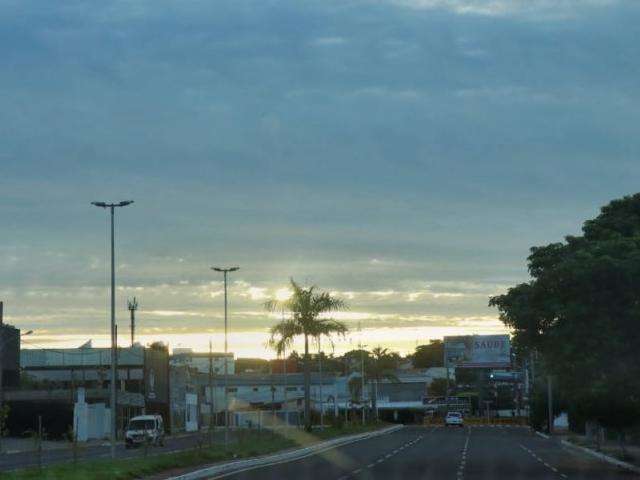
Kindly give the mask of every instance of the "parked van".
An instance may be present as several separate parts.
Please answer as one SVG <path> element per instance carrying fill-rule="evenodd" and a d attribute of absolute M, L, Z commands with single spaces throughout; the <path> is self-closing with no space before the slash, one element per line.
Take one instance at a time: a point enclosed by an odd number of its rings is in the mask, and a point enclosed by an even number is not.
<path fill-rule="evenodd" d="M 164 427 L 161 415 L 143 415 L 131 418 L 125 432 L 125 446 L 128 448 L 145 443 L 156 445 L 164 446 Z"/>

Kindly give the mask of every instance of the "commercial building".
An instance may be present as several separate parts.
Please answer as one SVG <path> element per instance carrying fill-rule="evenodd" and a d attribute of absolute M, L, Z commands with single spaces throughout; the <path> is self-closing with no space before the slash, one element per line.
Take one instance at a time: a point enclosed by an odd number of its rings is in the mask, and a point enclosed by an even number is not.
<path fill-rule="evenodd" d="M 210 363 L 214 374 L 223 374 L 225 370 L 225 357 L 227 364 L 227 373 L 231 375 L 235 374 L 235 361 L 233 353 L 226 353 L 214 352 L 212 353 L 194 352 L 189 348 L 174 348 L 170 361 L 172 366 L 186 366 L 194 368 L 201 373 L 209 373 Z"/>
<path fill-rule="evenodd" d="M 57 349 L 25 349 L 20 352 L 20 361 L 24 378 L 22 388 L 6 391 L 5 399 L 12 407 L 8 427 L 16 434 L 23 433 L 15 430 L 32 428 L 35 421 L 40 414 L 47 431 L 54 435 L 65 434 L 74 423 L 74 409 L 81 389 L 84 402 L 88 404 L 103 404 L 110 411 L 109 400 L 111 352 L 110 348 L 93 348 L 89 342 L 79 348 Z M 118 432 L 122 431 L 130 417 L 143 413 L 157 413 L 168 419 L 170 415 L 170 385 L 168 348 L 159 342 L 146 347 L 138 344 L 127 348 L 117 348 L 117 418 Z"/>

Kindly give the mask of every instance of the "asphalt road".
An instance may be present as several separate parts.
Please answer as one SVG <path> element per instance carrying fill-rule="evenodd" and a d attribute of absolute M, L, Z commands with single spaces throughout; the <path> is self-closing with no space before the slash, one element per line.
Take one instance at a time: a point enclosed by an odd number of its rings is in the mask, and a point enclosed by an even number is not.
<path fill-rule="evenodd" d="M 551 440 L 542 439 L 525 428 L 505 427 L 467 427 L 463 428 L 425 427 L 408 427 L 390 434 L 350 444 L 299 460 L 230 474 L 215 478 L 227 478 L 231 480 L 274 480 L 299 479 L 324 480 L 371 479 L 387 480 L 414 479 L 486 480 L 507 479 L 589 479 L 598 480 L 639 478 L 634 475 L 582 454 L 577 454 L 560 447 Z"/>

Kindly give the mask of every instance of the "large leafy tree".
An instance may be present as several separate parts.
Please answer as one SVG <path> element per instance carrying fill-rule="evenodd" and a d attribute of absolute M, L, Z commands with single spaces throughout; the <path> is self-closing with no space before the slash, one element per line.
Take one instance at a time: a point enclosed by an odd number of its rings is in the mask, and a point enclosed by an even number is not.
<path fill-rule="evenodd" d="M 274 300 L 268 301 L 265 305 L 266 309 L 273 312 L 287 311 L 290 315 L 271 328 L 270 344 L 279 354 L 292 344 L 296 337 L 302 336 L 304 340 L 304 354 L 303 361 L 305 390 L 304 395 L 304 411 L 305 427 L 309 432 L 311 428 L 310 387 L 310 368 L 309 341 L 324 336 L 330 337 L 335 334 L 344 335 L 348 330 L 345 324 L 329 317 L 332 311 L 334 312 L 348 308 L 343 300 L 332 296 L 326 292 L 318 292 L 315 286 L 304 288 L 291 279 L 292 294 L 290 298 L 282 301 Z"/>
<path fill-rule="evenodd" d="M 443 367 L 444 350 L 444 344 L 442 340 L 432 340 L 429 344 L 417 346 L 414 353 L 412 354 L 411 358 L 414 368 L 420 368 Z"/>
<path fill-rule="evenodd" d="M 535 350 L 541 354 L 544 369 L 558 380 L 570 402 L 579 405 L 584 417 L 599 420 L 603 425 L 619 428 L 640 421 L 640 276 L 640 193 L 614 201 L 602 208 L 600 215 L 584 223 L 582 236 L 567 236 L 564 242 L 533 248 L 527 262 L 532 281 L 512 287 L 505 295 L 493 297 L 489 303 L 498 308 L 503 322 L 513 330 L 515 350 L 523 355 Z M 624 412 L 623 419 L 615 412 Z"/>

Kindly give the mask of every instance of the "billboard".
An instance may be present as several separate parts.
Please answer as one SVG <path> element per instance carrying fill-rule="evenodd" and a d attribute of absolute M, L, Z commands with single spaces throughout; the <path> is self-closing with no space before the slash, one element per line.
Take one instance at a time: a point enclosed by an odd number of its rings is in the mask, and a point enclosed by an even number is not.
<path fill-rule="evenodd" d="M 444 337 L 445 366 L 451 368 L 459 367 L 466 368 L 503 368 L 510 367 L 511 363 L 510 358 L 510 340 L 508 335 L 470 335 L 468 336 L 450 336 Z"/>

